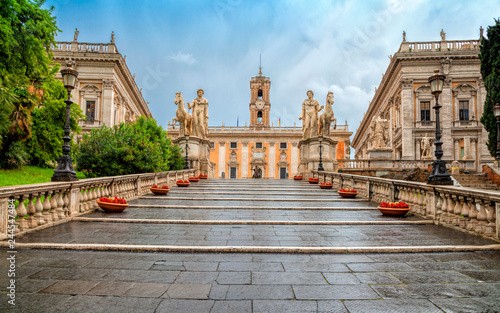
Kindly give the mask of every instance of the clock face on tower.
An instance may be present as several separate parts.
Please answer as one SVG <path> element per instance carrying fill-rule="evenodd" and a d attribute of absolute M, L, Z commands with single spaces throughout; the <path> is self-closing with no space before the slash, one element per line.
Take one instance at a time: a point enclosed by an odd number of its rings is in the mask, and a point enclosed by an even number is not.
<path fill-rule="evenodd" d="M 265 103 L 262 99 L 258 99 L 255 103 L 256 108 L 260 110 L 262 110 L 264 107 Z"/>

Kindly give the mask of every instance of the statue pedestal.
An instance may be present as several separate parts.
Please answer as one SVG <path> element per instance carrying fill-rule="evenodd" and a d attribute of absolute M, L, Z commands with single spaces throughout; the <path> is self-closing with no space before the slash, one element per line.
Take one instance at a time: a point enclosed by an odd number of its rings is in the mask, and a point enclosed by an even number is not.
<path fill-rule="evenodd" d="M 392 148 L 376 148 L 372 149 L 368 149 L 368 157 L 370 160 L 370 168 L 392 168 L 393 164 L 392 159 Z"/>
<path fill-rule="evenodd" d="M 300 160 L 298 168 L 297 175 L 302 175 L 305 180 L 312 177 L 311 170 L 318 170 L 320 151 L 320 145 L 319 136 L 299 141 L 298 146 L 300 153 Z M 327 137 L 322 137 L 321 145 L 322 157 L 322 163 L 325 171 L 333 172 L 338 170 L 338 164 L 336 157 L 337 142 Z"/>
<path fill-rule="evenodd" d="M 208 175 L 209 178 L 214 177 L 213 167 L 210 161 L 210 152 L 211 146 L 209 140 L 196 137 L 190 136 L 188 140 L 188 158 L 191 170 L 192 169 L 198 170 L 197 171 L 196 175 L 203 174 Z M 185 157 L 186 138 L 184 137 L 179 137 L 173 140 L 173 143 L 178 145 L 184 151 L 181 156 Z"/>

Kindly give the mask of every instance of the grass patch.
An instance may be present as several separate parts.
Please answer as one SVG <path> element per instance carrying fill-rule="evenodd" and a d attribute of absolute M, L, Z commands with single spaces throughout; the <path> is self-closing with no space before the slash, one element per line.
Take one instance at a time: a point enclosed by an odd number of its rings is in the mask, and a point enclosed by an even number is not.
<path fill-rule="evenodd" d="M 30 184 L 50 182 L 52 177 L 54 173 L 54 169 L 50 168 L 41 168 L 33 166 L 25 166 L 21 169 L 7 170 L 0 170 L 0 187 L 5 186 L 9 186 Z M 85 176 L 82 172 L 77 172 L 77 177 L 84 180 Z"/>

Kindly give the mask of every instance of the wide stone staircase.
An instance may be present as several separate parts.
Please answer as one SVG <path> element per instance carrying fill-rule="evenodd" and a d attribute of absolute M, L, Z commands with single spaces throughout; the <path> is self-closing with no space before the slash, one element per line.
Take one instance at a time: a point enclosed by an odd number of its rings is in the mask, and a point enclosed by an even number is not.
<path fill-rule="evenodd" d="M 496 191 L 500 190 L 500 187 L 496 184 L 488 179 L 487 175 L 480 173 L 474 174 L 457 174 L 452 176 L 459 182 L 461 186 L 465 187 L 481 189 Z"/>
<path fill-rule="evenodd" d="M 435 225 L 430 221 L 412 215 L 402 218 L 382 216 L 374 204 L 363 199 L 343 199 L 333 190 L 323 190 L 304 181 L 280 180 L 208 180 L 183 188 L 171 186 L 171 191 L 165 196 L 146 195 L 130 201 L 130 206 L 122 213 L 105 213 L 100 210 L 73 218 L 72 221 L 17 237 L 14 252 L 5 240 L 0 255 L 0 280 L 6 286 L 12 285 L 12 280 L 7 279 L 14 255 L 16 307 L 0 300 L 0 312 L 141 312 L 170 313 L 183 312 L 209 313 L 326 312 L 500 312 L 500 245 L 495 241 Z"/>
<path fill-rule="evenodd" d="M 146 195 L 130 202 L 130 206 L 124 212 L 111 214 L 98 210 L 80 217 L 75 217 L 72 222 L 64 224 L 18 238 L 18 243 L 27 247 L 43 247 L 47 248 L 134 251 L 215 252 L 279 252 L 298 253 L 399 252 L 462 250 L 467 251 L 481 248 L 495 241 L 464 234 L 455 230 L 433 225 L 432 221 L 412 216 L 398 218 L 382 216 L 374 204 L 362 199 L 343 199 L 333 190 L 322 190 L 317 186 L 303 181 L 283 180 L 209 180 L 195 183 L 185 189 L 174 185 L 166 196 Z M 456 245 L 458 236 L 460 245 Z"/>

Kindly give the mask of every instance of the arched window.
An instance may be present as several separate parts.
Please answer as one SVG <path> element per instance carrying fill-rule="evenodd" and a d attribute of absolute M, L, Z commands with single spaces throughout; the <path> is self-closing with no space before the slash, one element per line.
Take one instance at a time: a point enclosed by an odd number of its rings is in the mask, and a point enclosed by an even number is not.
<path fill-rule="evenodd" d="M 262 99 L 263 95 L 263 93 L 261 89 L 259 89 L 258 92 L 258 99 Z"/>
<path fill-rule="evenodd" d="M 257 116 L 257 122 L 258 124 L 262 123 L 262 111 L 258 111 Z"/>

